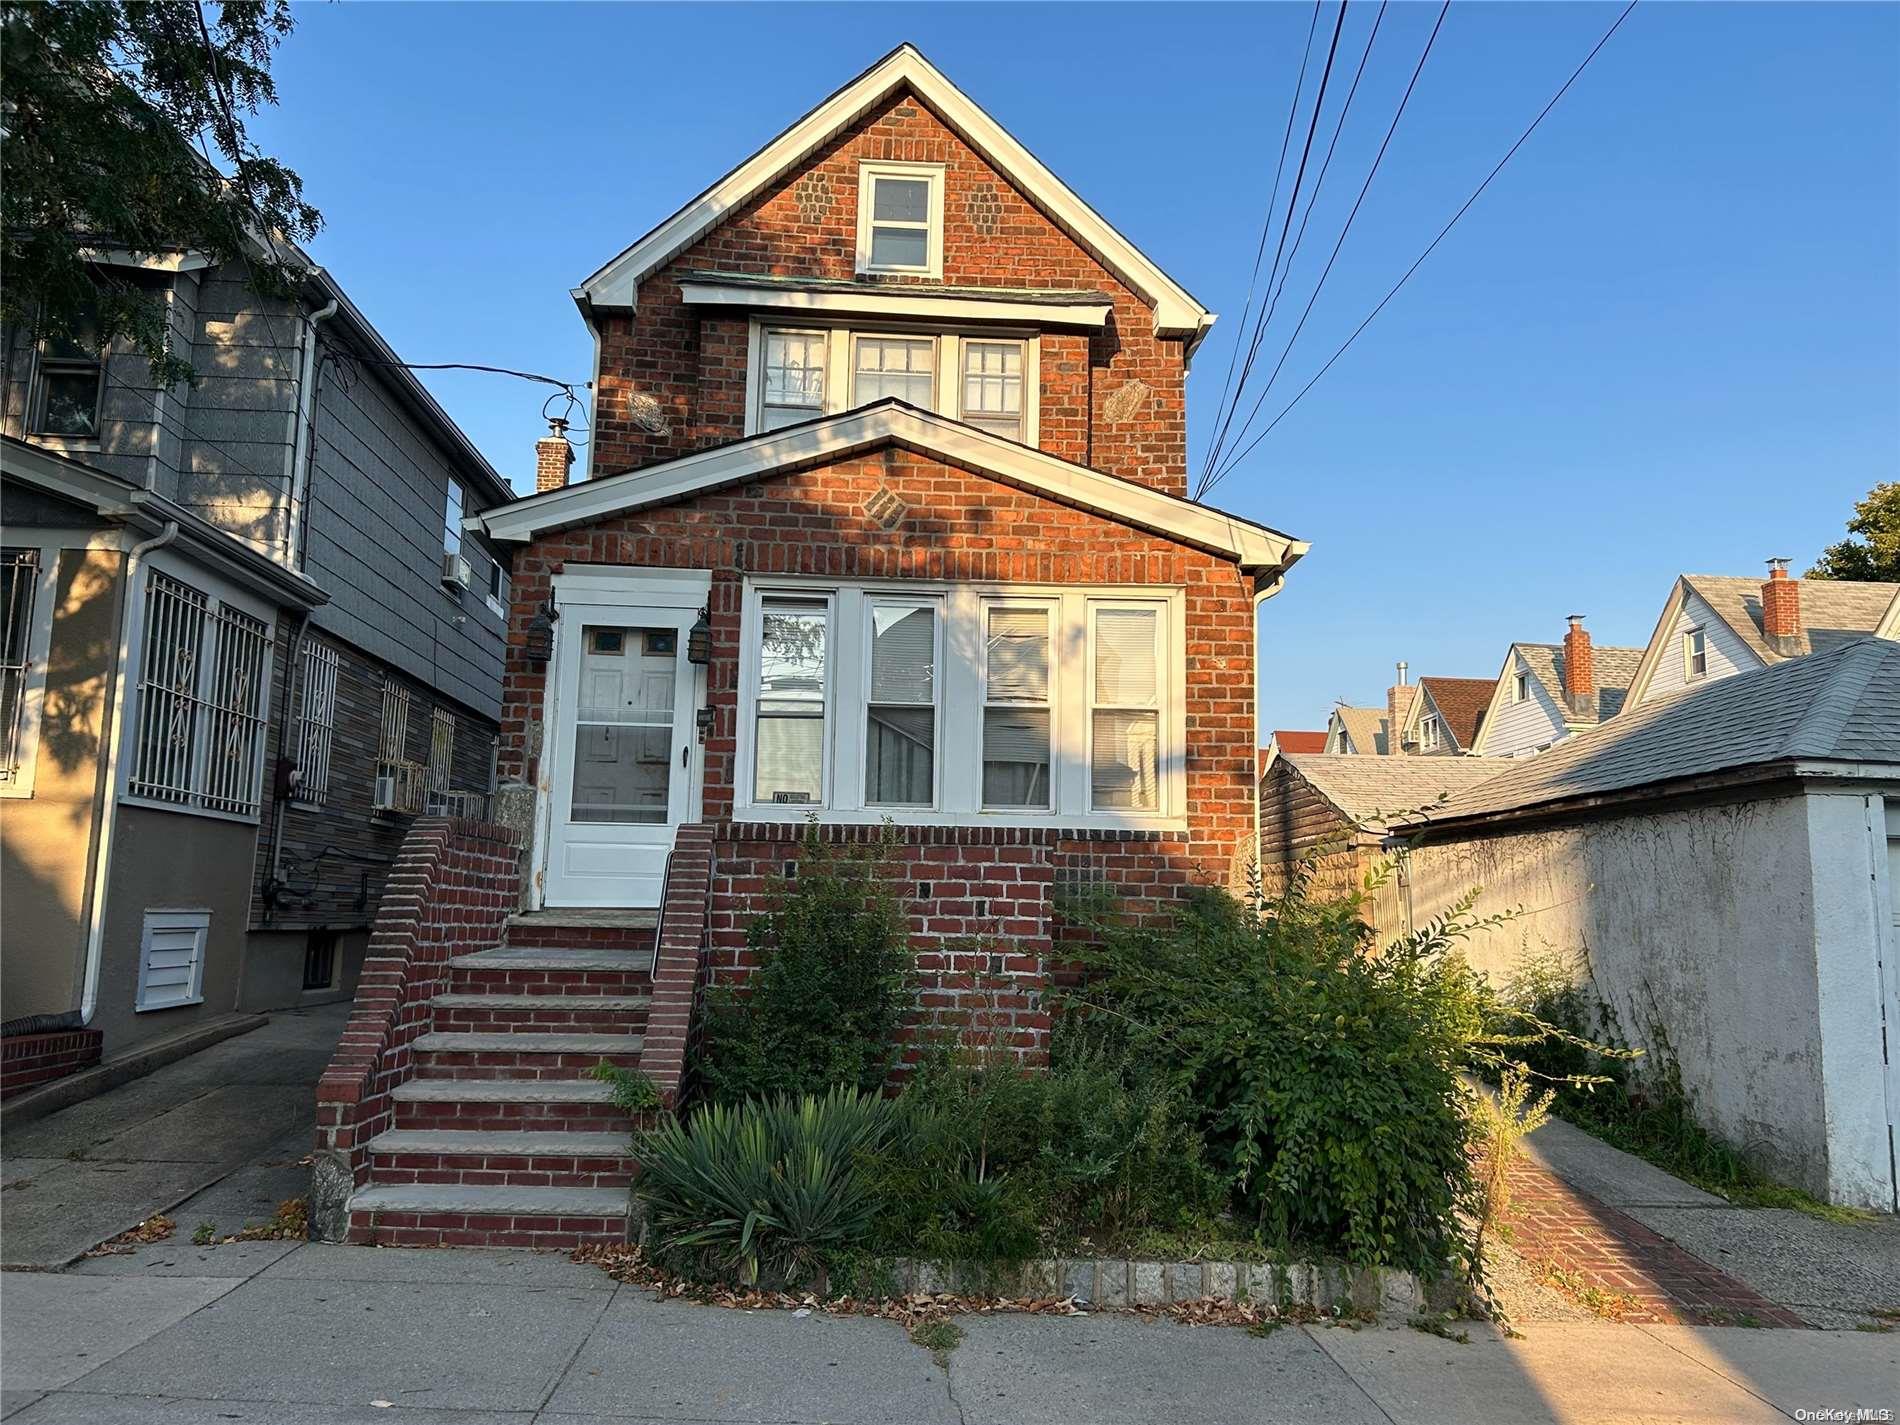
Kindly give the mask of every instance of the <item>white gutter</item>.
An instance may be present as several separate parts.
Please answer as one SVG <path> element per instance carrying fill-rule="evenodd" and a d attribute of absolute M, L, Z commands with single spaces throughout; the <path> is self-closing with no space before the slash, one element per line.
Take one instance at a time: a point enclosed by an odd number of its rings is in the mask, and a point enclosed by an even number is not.
<path fill-rule="evenodd" d="M 104 787 L 104 803 L 91 892 L 81 1014 L 82 1025 L 89 1024 L 96 1012 L 105 923 L 105 908 L 112 842 L 116 824 L 121 755 L 124 738 L 120 735 L 130 671 L 129 663 L 134 642 L 134 622 L 142 623 L 144 603 L 134 598 L 136 576 L 143 556 L 176 540 L 181 528 L 176 520 L 169 520 L 160 533 L 131 547 L 126 556 L 121 597 L 121 631 L 110 711 L 101 730 L 101 743 L 107 750 Z"/>
<path fill-rule="evenodd" d="M 313 452 L 314 392 L 318 325 L 335 315 L 340 307 L 335 298 L 309 315 L 301 344 L 300 373 L 291 459 L 291 483 L 287 526 L 284 539 L 285 562 L 287 567 L 301 570 L 304 553 L 299 535 L 307 493 L 310 464 Z"/>

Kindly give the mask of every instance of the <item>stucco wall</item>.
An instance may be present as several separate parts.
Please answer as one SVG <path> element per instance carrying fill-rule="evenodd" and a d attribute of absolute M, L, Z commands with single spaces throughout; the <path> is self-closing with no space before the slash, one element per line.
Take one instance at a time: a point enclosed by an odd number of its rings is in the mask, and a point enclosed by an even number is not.
<path fill-rule="evenodd" d="M 32 797 L 0 799 L 0 905 L 4 905 L 4 966 L 0 968 L 0 1020 L 79 1008 L 85 940 L 85 912 L 93 871 L 89 848 L 95 845 L 101 719 L 111 694 L 111 673 L 116 657 L 122 555 L 115 550 L 61 550 Z"/>
<path fill-rule="evenodd" d="M 1764 1169 L 1809 1191 L 1843 1202 L 1892 1207 L 1879 1053 L 1879 993 L 1872 958 L 1867 832 L 1853 833 L 1847 798 L 1808 797 L 1794 791 L 1778 796 L 1419 846 L 1407 858 L 1411 912 L 1415 924 L 1474 886 L 1483 888 L 1480 914 L 1519 909 L 1518 917 L 1469 941 L 1470 960 L 1495 978 L 1508 978 L 1530 954 L 1582 952 L 1630 1043 L 1654 1049 L 1665 1035 L 1697 1111 L 1712 1129 L 1756 1152 Z M 1860 912 L 1843 908 L 1856 879 Z"/>

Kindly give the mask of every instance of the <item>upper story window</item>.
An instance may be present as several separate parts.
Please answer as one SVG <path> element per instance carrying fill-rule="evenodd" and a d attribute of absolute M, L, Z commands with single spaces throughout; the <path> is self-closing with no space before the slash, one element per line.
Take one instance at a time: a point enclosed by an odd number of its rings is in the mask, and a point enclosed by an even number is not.
<path fill-rule="evenodd" d="M 1440 745 L 1441 731 L 1439 718 L 1433 714 L 1427 714 L 1421 718 L 1418 725 L 1419 745 L 1422 750 L 1434 750 Z"/>
<path fill-rule="evenodd" d="M 0 550 L 0 784 L 11 785 L 21 780 L 25 744 L 31 740 L 27 723 L 28 684 L 33 667 L 32 648 L 39 579 L 39 549 L 22 547 Z"/>
<path fill-rule="evenodd" d="M 1153 826 L 1157 819 L 1185 814 L 1182 603 L 1179 591 L 1122 588 L 830 585 L 792 581 L 750 587 L 745 605 L 738 795 L 741 812 L 762 819 L 791 819 L 821 808 L 828 818 L 861 822 L 922 817 L 957 824 L 1081 821 Z"/>
<path fill-rule="evenodd" d="M 1034 336 L 854 329 L 843 327 L 795 328 L 756 324 L 748 434 L 764 432 L 893 397 L 1025 444 L 1037 443 L 1039 346 Z"/>
<path fill-rule="evenodd" d="M 1698 679 L 1706 676 L 1708 669 L 1708 656 L 1705 628 L 1698 627 L 1686 631 L 1683 636 L 1685 678 Z"/>
<path fill-rule="evenodd" d="M 942 268 L 943 165 L 877 162 L 860 165 L 859 215 L 856 268 L 859 273 L 885 273 L 941 278 Z"/>
<path fill-rule="evenodd" d="M 1530 685 L 1531 675 L 1526 671 L 1519 670 L 1515 675 L 1513 687 L 1513 701 L 1519 703 L 1529 700 L 1531 695 Z"/>
<path fill-rule="evenodd" d="M 465 493 L 460 483 L 452 479 L 448 483 L 445 507 L 444 530 L 444 549 L 446 553 L 460 554 L 462 545 Z"/>
<path fill-rule="evenodd" d="M 91 322 L 70 338 L 46 338 L 39 347 L 36 380 L 30 407 L 30 431 L 34 434 L 93 441 L 99 437 L 105 372 L 100 343 Z"/>

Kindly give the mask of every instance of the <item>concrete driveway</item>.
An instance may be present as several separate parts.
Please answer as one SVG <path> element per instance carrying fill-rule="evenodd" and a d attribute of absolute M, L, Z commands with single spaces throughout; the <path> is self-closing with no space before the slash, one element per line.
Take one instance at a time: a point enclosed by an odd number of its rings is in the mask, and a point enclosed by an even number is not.
<path fill-rule="evenodd" d="M 299 1165 L 314 1142 L 314 1090 L 352 1008 L 343 1003 L 310 1010 L 279 1013 L 258 1030 L 220 1043 L 96 1097 L 6 1132 L 0 1151 L 0 1259 L 7 1267 L 56 1268 L 159 1211 L 172 1215 L 185 1237 L 205 1221 L 225 1233 L 268 1219 L 279 1202 L 308 1194 L 309 1168 Z"/>
<path fill-rule="evenodd" d="M 1799 1411 L 1900 1407 L 1900 1334 L 1531 1322 L 1517 1340 L 1474 1325 L 1464 1345 L 1399 1326 L 1282 1329 L 1262 1338 L 1228 1327 L 1191 1328 L 1119 1314 L 1058 1318 L 1000 1314 L 961 1318 L 966 1337 L 941 1365 L 889 1321 L 776 1311 L 746 1313 L 664 1300 L 558 1256 L 496 1251 L 386 1250 L 270 1241 L 197 1248 L 172 1242 L 86 1261 L 67 1273 L 12 1273 L 0 1278 L 0 1378 L 7 1411 L 22 1424 L 167 1425 L 628 1425 L 694 1421 L 758 1425 L 1054 1425 L 1320 1421 L 1380 1425 L 1690 1422 L 1718 1425 L 1790 1420 Z"/>

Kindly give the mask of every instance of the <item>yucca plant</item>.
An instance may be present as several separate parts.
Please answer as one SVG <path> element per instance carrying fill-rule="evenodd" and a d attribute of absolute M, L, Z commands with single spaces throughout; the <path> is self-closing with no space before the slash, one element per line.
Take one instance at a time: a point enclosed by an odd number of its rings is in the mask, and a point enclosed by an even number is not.
<path fill-rule="evenodd" d="M 860 1155 L 877 1151 L 891 1136 L 891 1105 L 877 1097 L 839 1086 L 822 1096 L 779 1097 L 733 1105 L 712 1104 L 685 1121 L 670 1118 L 638 1137 L 635 1151 L 642 1169 L 634 1191 L 645 1207 L 655 1254 L 699 1275 L 753 1285 L 765 1280 L 793 1285 L 821 1273 L 827 1254 L 861 1245 L 870 1232 L 875 1203 L 857 1168 Z"/>

